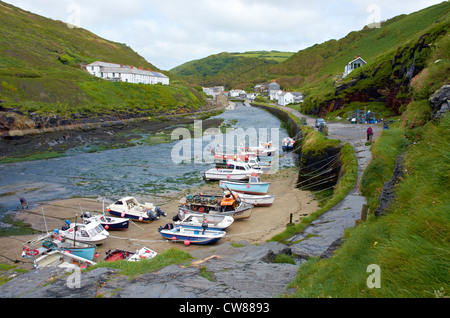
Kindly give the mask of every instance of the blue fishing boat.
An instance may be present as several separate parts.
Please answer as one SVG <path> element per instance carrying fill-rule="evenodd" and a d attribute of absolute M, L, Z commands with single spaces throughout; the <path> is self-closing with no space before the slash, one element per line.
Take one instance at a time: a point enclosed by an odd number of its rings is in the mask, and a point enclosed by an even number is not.
<path fill-rule="evenodd" d="M 258 195 L 267 194 L 271 182 L 262 182 L 259 176 L 252 175 L 247 182 L 242 182 L 222 180 L 219 183 L 220 187 L 224 189 L 231 190 L 239 193 L 250 194 Z"/>
<path fill-rule="evenodd" d="M 174 226 L 171 222 L 164 227 L 160 227 L 159 232 L 165 239 L 175 242 L 184 242 L 185 245 L 194 244 L 204 245 L 217 243 L 220 239 L 226 235 L 226 232 L 222 231 L 212 230 L 205 229 L 204 231 L 199 229 L 186 228 L 181 226 Z"/>

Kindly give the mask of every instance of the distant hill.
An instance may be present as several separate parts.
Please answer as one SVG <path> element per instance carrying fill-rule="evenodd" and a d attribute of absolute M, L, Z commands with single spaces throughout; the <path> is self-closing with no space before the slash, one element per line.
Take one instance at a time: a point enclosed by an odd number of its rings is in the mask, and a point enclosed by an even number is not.
<path fill-rule="evenodd" d="M 191 83 L 207 87 L 219 85 L 224 86 L 228 89 L 235 88 L 246 88 L 248 81 L 260 80 L 265 81 L 265 75 L 271 67 L 283 62 L 290 58 L 294 53 L 290 52 L 268 51 L 251 51 L 242 53 L 222 53 L 210 56 L 203 59 L 188 62 L 170 70 L 171 73 Z M 249 80 L 243 80 L 244 78 Z"/>
<path fill-rule="evenodd" d="M 200 91 L 186 86 L 172 77 L 171 86 L 118 83 L 113 83 L 93 77 L 80 67 L 95 61 L 102 61 L 160 70 L 135 52 L 125 44 L 105 40 L 82 28 L 70 27 L 65 23 L 40 16 L 0 1 L 0 99 L 4 108 L 14 108 L 26 113 L 56 114 L 67 117 L 84 115 L 121 113 L 123 114 L 140 112 L 148 114 L 155 113 L 175 112 L 179 109 L 190 109 L 197 108 L 205 103 L 205 97 Z"/>
<path fill-rule="evenodd" d="M 245 54 L 233 53 L 219 53 L 221 54 L 212 55 L 203 59 L 188 62 L 171 70 L 171 73 L 188 82 L 206 87 L 219 85 L 225 86 L 227 90 L 234 88 L 240 88 L 243 77 L 247 74 L 254 74 L 255 69 L 258 75 L 268 71 L 269 67 L 279 63 L 272 58 L 268 58 L 264 55 L 249 53 Z"/>

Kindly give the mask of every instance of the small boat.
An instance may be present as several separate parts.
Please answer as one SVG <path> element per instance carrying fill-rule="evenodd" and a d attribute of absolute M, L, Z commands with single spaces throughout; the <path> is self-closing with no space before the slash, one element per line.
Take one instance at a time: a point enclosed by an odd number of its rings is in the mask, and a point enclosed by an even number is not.
<path fill-rule="evenodd" d="M 292 138 L 290 137 L 286 137 L 288 138 L 283 139 L 282 144 L 282 148 L 284 151 L 288 151 L 293 149 L 296 141 Z"/>
<path fill-rule="evenodd" d="M 206 229 L 205 231 L 201 230 L 193 229 L 189 228 L 185 228 L 181 226 L 173 227 L 175 226 L 171 223 L 164 227 L 160 227 L 159 232 L 163 238 L 176 242 L 181 241 L 187 245 L 192 244 L 198 244 L 202 245 L 211 244 L 217 243 L 220 239 L 226 235 L 226 232 L 222 231 L 218 231 L 210 230 Z"/>
<path fill-rule="evenodd" d="M 168 215 L 158 207 L 151 203 L 147 203 L 142 204 L 137 201 L 134 197 L 125 197 L 112 204 L 107 207 L 107 211 L 113 216 L 135 220 L 146 223 L 150 223 L 150 222 L 155 220 L 159 220 L 160 216 L 166 217 Z"/>
<path fill-rule="evenodd" d="M 132 252 L 120 249 L 112 250 L 108 250 L 104 259 L 104 261 L 108 262 L 112 262 L 122 260 L 126 260 L 132 262 L 141 260 L 146 259 L 150 259 L 156 256 L 157 252 L 145 247 L 140 248 L 142 249 Z"/>
<path fill-rule="evenodd" d="M 272 206 L 272 205 L 274 201 L 274 195 L 255 195 L 242 193 L 232 192 L 239 195 L 242 201 L 253 205 L 256 207 L 267 207 Z"/>
<path fill-rule="evenodd" d="M 261 158 L 268 157 L 274 157 L 278 149 L 274 147 L 273 146 L 271 142 L 266 142 L 268 143 L 260 143 L 260 145 L 255 147 L 248 147 L 242 148 L 242 152 L 248 153 L 256 155 Z"/>
<path fill-rule="evenodd" d="M 109 233 L 105 230 L 101 224 L 97 222 L 91 222 L 88 224 L 75 223 L 71 223 L 66 219 L 66 225 L 62 227 L 62 230 L 58 232 L 63 238 L 81 242 L 91 243 L 99 245 L 103 244 L 105 240 L 109 237 Z"/>
<path fill-rule="evenodd" d="M 87 243 L 79 241 L 75 241 L 70 239 L 63 239 L 59 234 L 59 230 L 55 229 L 53 233 L 49 233 L 45 234 L 23 244 L 23 249 L 22 256 L 34 259 L 39 256 L 43 255 L 56 250 L 63 251 L 67 251 L 72 254 L 76 256 L 84 258 L 84 259 L 93 260 L 95 253 L 96 245 L 91 243 Z"/>
<path fill-rule="evenodd" d="M 125 218 L 121 218 L 108 216 L 102 215 L 104 214 L 93 215 L 92 216 L 90 212 L 86 211 L 81 214 L 81 216 L 83 219 L 85 224 L 88 224 L 93 221 L 96 222 L 100 223 L 107 231 L 116 230 L 127 230 L 129 227 L 129 219 Z"/>
<path fill-rule="evenodd" d="M 266 173 L 270 171 L 272 166 L 270 162 L 263 162 L 259 160 L 256 156 L 251 156 L 246 163 L 250 166 L 251 169 L 257 170 L 263 172 L 261 173 Z M 237 162 L 239 165 L 240 161 L 229 160 L 227 163 L 228 167 L 232 168 Z"/>
<path fill-rule="evenodd" d="M 238 182 L 234 181 L 222 180 L 219 182 L 219 186 L 224 189 L 231 190 L 235 192 L 247 194 L 260 195 L 267 194 L 268 190 L 270 186 L 270 182 L 262 182 L 260 177 L 255 175 L 251 175 L 248 182 Z"/>
<path fill-rule="evenodd" d="M 239 161 L 235 161 L 233 165 L 226 168 L 214 168 L 210 169 L 204 173 L 204 179 L 209 180 L 248 180 L 251 174 L 254 173 L 258 174 L 262 174 L 262 171 L 251 168 L 247 163 Z"/>
<path fill-rule="evenodd" d="M 231 216 L 236 220 L 239 219 L 249 219 L 253 210 L 253 205 L 241 201 L 238 195 L 233 195 L 230 193 L 226 193 L 220 196 L 200 194 L 196 195 L 189 195 L 180 201 L 182 205 L 178 207 L 179 213 L 187 214 L 192 213 L 204 213 L 212 215 Z"/>
<path fill-rule="evenodd" d="M 95 265 L 96 263 L 90 260 L 74 255 L 67 251 L 62 251 L 57 250 L 47 253 L 49 254 L 44 254 L 37 258 L 34 262 L 33 266 L 36 268 L 51 266 L 65 267 L 67 268 L 75 266 L 81 269 L 84 269 L 92 265 Z"/>
<path fill-rule="evenodd" d="M 185 228 L 202 229 L 203 218 L 206 218 L 207 222 L 207 228 L 210 230 L 217 230 L 222 231 L 226 229 L 234 222 L 234 218 L 230 216 L 223 215 L 207 214 L 189 213 L 185 214 L 180 210 L 178 214 L 174 219 L 175 225 L 180 225 Z"/>
<path fill-rule="evenodd" d="M 238 160 L 243 162 L 247 162 L 250 156 L 249 154 L 244 154 L 224 153 L 214 153 L 214 163 L 216 163 L 216 165 L 227 165 L 227 161 L 232 160 Z"/>

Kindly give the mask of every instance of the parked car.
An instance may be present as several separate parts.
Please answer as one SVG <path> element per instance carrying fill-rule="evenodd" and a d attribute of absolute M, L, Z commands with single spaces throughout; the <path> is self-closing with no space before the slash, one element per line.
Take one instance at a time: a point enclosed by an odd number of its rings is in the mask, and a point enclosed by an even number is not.
<path fill-rule="evenodd" d="M 315 127 L 317 128 L 321 127 L 319 126 L 322 125 L 326 126 L 326 123 L 324 119 L 322 118 L 317 118 L 315 122 Z"/>

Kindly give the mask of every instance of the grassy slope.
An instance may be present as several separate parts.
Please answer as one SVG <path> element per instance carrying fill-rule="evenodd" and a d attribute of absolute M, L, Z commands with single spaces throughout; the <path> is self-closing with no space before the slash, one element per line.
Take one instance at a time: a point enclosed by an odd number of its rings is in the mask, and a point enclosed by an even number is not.
<path fill-rule="evenodd" d="M 323 260 L 313 259 L 300 267 L 298 274 L 291 287 L 298 288 L 292 297 L 367 297 L 410 298 L 441 297 L 448 296 L 449 283 L 450 243 L 449 231 L 450 223 L 450 201 L 448 195 L 448 189 L 450 185 L 450 139 L 449 134 L 450 114 L 439 120 L 431 121 L 431 106 L 428 99 L 437 88 L 450 83 L 448 75 L 450 68 L 450 39 L 446 36 L 433 43 L 433 49 L 425 62 L 425 69 L 414 78 L 408 96 L 414 100 L 406 106 L 399 122 L 384 132 L 372 147 L 373 159 L 365 171 L 362 181 L 362 190 L 368 201 L 372 214 L 379 204 L 379 198 L 384 182 L 391 178 L 396 156 L 404 152 L 404 178 L 395 188 L 395 198 L 386 215 L 376 218 L 371 215 L 367 221 L 346 232 L 345 242 L 332 258 Z M 381 272 L 381 288 L 368 289 L 367 280 L 370 274 L 366 271 L 371 264 L 379 265 Z"/>
<path fill-rule="evenodd" d="M 225 61 L 226 54 L 230 57 L 229 53 L 218 55 L 197 61 L 190 62 L 186 65 L 173 70 L 176 75 L 189 70 L 183 76 L 195 82 L 204 84 L 225 85 L 231 88 L 242 88 L 251 89 L 254 84 L 276 79 L 284 90 L 299 90 L 308 95 L 316 95 L 315 103 L 318 95 L 322 94 L 322 99 L 327 93 L 334 94 L 335 75 L 342 75 L 346 64 L 359 54 L 371 65 L 388 52 L 395 54 L 395 50 L 407 40 L 414 39 L 416 35 L 450 12 L 450 2 L 439 4 L 411 14 L 398 16 L 382 23 L 382 28 L 372 28 L 366 27 L 362 30 L 352 32 L 340 40 L 331 40 L 300 51 L 294 54 L 286 60 L 279 63 L 259 66 L 255 65 L 242 71 L 240 70 L 241 64 L 237 63 L 231 59 Z M 209 66 L 212 57 L 222 56 L 221 62 L 213 72 Z M 223 72 L 235 74 L 232 78 L 224 76 Z M 239 56 L 252 56 L 244 53 Z"/>
<path fill-rule="evenodd" d="M 205 101 L 203 95 L 194 89 L 190 90 L 178 81 L 173 81 L 170 87 L 158 85 L 149 86 L 107 82 L 96 78 L 79 68 L 82 63 L 88 64 L 97 60 L 128 65 L 141 66 L 155 70 L 159 70 L 124 44 L 107 41 L 86 30 L 79 28 L 69 28 L 65 23 L 45 18 L 4 3 L 0 2 L 0 72 L 0 99 L 6 101 L 6 107 L 18 107 L 23 110 L 63 114 L 77 112 L 107 112 L 113 110 L 125 110 L 138 108 L 157 112 L 166 108 L 177 108 L 183 106 L 196 108 Z"/>
<path fill-rule="evenodd" d="M 204 86 L 224 86 L 228 89 L 237 88 L 243 88 L 247 85 L 242 83 L 242 77 L 251 75 L 260 78 L 265 71 L 266 73 L 269 66 L 277 64 L 277 62 L 271 59 L 249 56 L 248 54 L 224 53 L 219 54 L 212 55 L 203 59 L 186 63 L 171 70 L 171 73 L 189 82 Z"/>

